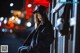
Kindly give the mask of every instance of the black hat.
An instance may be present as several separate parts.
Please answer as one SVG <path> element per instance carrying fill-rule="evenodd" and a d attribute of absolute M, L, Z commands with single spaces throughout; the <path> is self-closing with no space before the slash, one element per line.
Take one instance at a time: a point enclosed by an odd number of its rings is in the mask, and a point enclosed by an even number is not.
<path fill-rule="evenodd" d="M 33 10 L 34 15 L 36 13 L 40 13 L 42 15 L 46 12 L 46 8 L 47 7 L 43 6 L 39 5 L 41 6 L 36 6 L 34 12 Z"/>

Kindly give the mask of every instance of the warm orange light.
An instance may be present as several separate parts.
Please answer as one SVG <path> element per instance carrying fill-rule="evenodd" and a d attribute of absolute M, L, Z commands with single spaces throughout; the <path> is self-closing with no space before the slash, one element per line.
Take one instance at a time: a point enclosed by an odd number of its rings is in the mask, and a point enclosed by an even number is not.
<path fill-rule="evenodd" d="M 21 18 L 22 16 L 22 12 L 18 10 L 13 10 L 13 15 Z"/>

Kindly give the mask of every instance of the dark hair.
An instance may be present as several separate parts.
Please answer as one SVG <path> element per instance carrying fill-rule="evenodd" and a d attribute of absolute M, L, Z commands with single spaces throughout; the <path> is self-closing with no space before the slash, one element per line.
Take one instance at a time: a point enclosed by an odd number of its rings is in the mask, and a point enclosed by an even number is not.
<path fill-rule="evenodd" d="M 39 5 L 35 11 L 33 11 L 33 14 L 37 13 L 41 14 L 44 24 L 48 25 L 47 24 L 49 23 L 46 10 L 46 7 L 40 5 L 40 7 Z"/>
<path fill-rule="evenodd" d="M 37 9 L 33 11 L 33 14 L 37 13 L 37 12 L 41 14 L 42 16 L 46 11 L 46 7 L 39 5 L 41 6 L 37 6 Z"/>

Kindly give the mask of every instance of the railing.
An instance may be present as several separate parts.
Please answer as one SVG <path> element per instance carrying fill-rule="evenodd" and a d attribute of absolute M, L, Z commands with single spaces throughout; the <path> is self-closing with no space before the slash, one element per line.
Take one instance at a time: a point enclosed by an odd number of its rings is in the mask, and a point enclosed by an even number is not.
<path fill-rule="evenodd" d="M 49 7 L 50 9 L 49 9 L 49 13 L 48 16 L 51 16 L 49 18 L 50 21 L 50 20 L 53 26 L 53 29 L 54 29 L 54 37 L 55 37 L 55 39 L 54 42 L 50 45 L 51 48 L 50 48 L 50 53 L 75 53 L 75 41 L 76 41 L 76 19 L 77 19 L 77 3 L 66 3 L 66 4 L 64 3 L 60 3 L 59 0 L 56 0 L 56 1 L 55 0 L 52 0 L 52 2 Z M 60 21 L 63 19 L 63 23 L 62 24 L 65 22 L 66 24 L 69 24 L 69 26 L 67 26 L 68 27 L 67 29 L 69 29 L 69 31 L 67 31 L 68 32 L 68 34 L 66 34 L 64 33 L 64 35 L 63 36 L 59 29 L 58 29 L 59 27 L 58 27 L 59 23 L 61 24 Z M 77 2 L 77 0 L 72 0 L 72 2 L 74 1 L 74 2 Z M 69 18 L 65 18 L 64 15 Z M 71 6 L 68 6 L 69 4 L 71 4 Z M 68 12 L 67 11 L 65 11 L 65 9 L 68 10 Z M 66 22 L 69 21 L 69 22 Z M 60 20 L 60 19 L 62 19 Z M 67 19 L 65 20 L 65 19 Z M 66 21 L 66 20 L 68 20 Z M 67 1 L 66 2 L 67 2 Z M 68 8 L 68 9 L 67 8 Z M 65 14 L 64 14 L 65 13 Z M 69 14 L 68 14 L 69 13 Z M 66 14 L 66 15 L 65 14 Z M 63 16 L 63 17 L 62 16 Z M 61 25 L 60 26 L 61 26 Z M 63 30 L 64 30 L 64 29 Z"/>

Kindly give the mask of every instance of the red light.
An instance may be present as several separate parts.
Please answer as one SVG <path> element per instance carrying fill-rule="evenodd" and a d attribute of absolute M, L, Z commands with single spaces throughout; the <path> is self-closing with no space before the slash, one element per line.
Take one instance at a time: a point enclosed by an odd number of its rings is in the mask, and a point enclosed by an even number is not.
<path fill-rule="evenodd" d="M 32 16 L 32 7 L 28 7 L 29 3 L 31 6 L 32 1 L 30 0 L 26 0 L 26 8 L 25 8 L 27 13 L 26 14 L 25 16 L 27 20 L 28 18 L 29 20 L 30 16 Z"/>
<path fill-rule="evenodd" d="M 50 2 L 47 0 L 34 0 L 34 4 L 37 5 L 41 5 L 47 7 L 48 7 Z"/>

